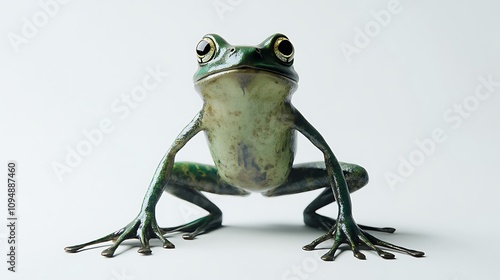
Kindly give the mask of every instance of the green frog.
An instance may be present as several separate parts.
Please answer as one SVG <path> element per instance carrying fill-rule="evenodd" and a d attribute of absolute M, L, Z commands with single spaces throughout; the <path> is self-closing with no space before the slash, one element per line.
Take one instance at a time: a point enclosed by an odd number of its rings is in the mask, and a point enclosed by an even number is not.
<path fill-rule="evenodd" d="M 172 232 L 183 232 L 183 239 L 193 239 L 199 235 L 221 227 L 222 223 L 222 211 L 201 192 L 229 195 L 244 196 L 256 191 L 268 197 L 299 193 L 319 189 L 324 189 L 304 210 L 303 216 L 305 225 L 327 231 L 323 235 L 302 248 L 310 251 L 325 240 L 333 239 L 333 245 L 321 258 L 326 261 L 333 260 L 340 245 L 347 242 L 356 258 L 365 259 L 365 255 L 360 251 L 360 247 L 372 249 L 382 257 L 388 259 L 395 258 L 394 254 L 379 248 L 384 247 L 417 257 L 424 256 L 423 252 L 404 248 L 381 240 L 366 232 L 370 230 L 393 233 L 396 229 L 388 227 L 380 228 L 358 225 L 353 218 L 350 194 L 366 185 L 368 181 L 368 172 L 362 167 L 355 164 L 339 162 L 323 137 L 291 103 L 291 97 L 297 88 L 299 78 L 293 66 L 295 49 L 289 39 L 283 34 L 272 35 L 256 46 L 233 46 L 217 34 L 207 34 L 199 42 L 195 48 L 199 68 L 194 75 L 194 85 L 204 101 L 203 107 L 177 137 L 160 162 L 146 192 L 139 214 L 126 226 L 101 238 L 86 243 L 64 248 L 68 253 L 76 252 L 87 246 L 109 241 L 115 242 L 101 253 L 104 257 L 112 257 L 118 247 L 124 240 L 137 238 L 140 242 L 139 254 L 151 254 L 150 239 L 157 238 L 162 242 L 164 248 L 175 248 L 165 235 Z M 207 210 L 209 214 L 193 221 L 179 226 L 163 228 L 157 225 L 155 207 L 164 191 Z M 203 131 L 206 136 L 214 165 L 175 161 L 176 154 L 193 136 Z M 301 164 L 294 164 L 295 145 L 297 132 L 304 136 L 325 155 L 323 161 Z M 315 211 L 335 201 L 338 206 L 337 220 L 321 215 Z"/>

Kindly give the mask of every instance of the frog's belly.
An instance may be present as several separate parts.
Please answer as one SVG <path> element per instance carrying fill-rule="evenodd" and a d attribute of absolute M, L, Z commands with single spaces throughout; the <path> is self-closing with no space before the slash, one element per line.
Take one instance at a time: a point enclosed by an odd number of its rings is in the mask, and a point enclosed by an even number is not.
<path fill-rule="evenodd" d="M 225 125 L 213 130 L 206 131 L 211 153 L 221 179 L 230 184 L 237 187 L 252 191 L 266 191 L 283 184 L 287 179 L 293 162 L 294 152 L 294 132 L 290 130 L 274 131 L 272 137 L 264 137 L 265 131 L 269 131 L 269 128 L 255 126 L 254 132 L 229 130 L 230 126 Z"/>
<path fill-rule="evenodd" d="M 203 118 L 203 127 L 207 136 L 211 153 L 221 179 L 232 185 L 252 191 L 267 191 L 284 183 L 287 179 L 293 163 L 295 143 L 293 124 L 292 109 L 289 102 L 291 94 L 296 89 L 296 83 L 288 79 L 275 74 L 263 71 L 248 69 L 239 69 L 214 75 L 199 81 L 195 86 L 204 99 Z"/>

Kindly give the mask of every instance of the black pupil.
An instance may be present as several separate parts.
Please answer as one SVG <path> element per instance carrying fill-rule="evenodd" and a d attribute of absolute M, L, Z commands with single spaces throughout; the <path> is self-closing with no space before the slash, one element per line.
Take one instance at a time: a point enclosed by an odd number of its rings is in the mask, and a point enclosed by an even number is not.
<path fill-rule="evenodd" d="M 196 51 L 199 56 L 203 56 L 209 53 L 210 49 L 210 45 L 206 40 L 201 40 L 197 46 Z"/>
<path fill-rule="evenodd" d="M 283 54 L 287 56 L 291 55 L 293 52 L 293 47 L 289 40 L 284 40 L 280 42 L 278 46 L 278 50 Z"/>

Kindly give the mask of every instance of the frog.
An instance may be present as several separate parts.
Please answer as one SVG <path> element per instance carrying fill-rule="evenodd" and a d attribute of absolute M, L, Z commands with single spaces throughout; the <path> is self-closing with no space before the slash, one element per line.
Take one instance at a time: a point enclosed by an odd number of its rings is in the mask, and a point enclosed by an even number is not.
<path fill-rule="evenodd" d="M 162 158 L 147 189 L 139 213 L 130 223 L 116 231 L 89 242 L 64 248 L 66 252 L 74 253 L 92 245 L 113 241 L 112 245 L 101 251 L 102 256 L 113 257 L 117 248 L 126 240 L 139 239 L 138 253 L 147 255 L 152 254 L 150 240 L 155 238 L 160 240 L 164 249 L 176 248 L 167 238 L 168 234 L 181 233 L 184 240 L 188 240 L 222 227 L 222 211 L 202 193 L 204 192 L 222 195 L 246 196 L 252 193 L 259 193 L 267 197 L 274 197 L 324 189 L 303 211 L 303 220 L 306 226 L 324 230 L 324 234 L 302 247 L 309 252 L 326 240 L 333 240 L 333 244 L 321 258 L 325 261 L 334 261 L 341 245 L 347 243 L 354 256 L 359 259 L 367 258 L 361 249 L 373 250 L 383 259 L 393 259 L 396 252 L 405 253 L 415 257 L 424 257 L 424 252 L 406 248 L 382 240 L 367 232 L 372 231 L 392 233 L 396 230 L 390 227 L 375 227 L 358 224 L 354 220 L 350 194 L 367 185 L 369 178 L 366 169 L 359 165 L 338 161 L 332 150 L 319 132 L 291 103 L 291 98 L 298 86 L 299 77 L 293 66 L 294 62 L 295 48 L 287 36 L 279 33 L 267 37 L 261 44 L 253 46 L 232 45 L 217 34 L 206 34 L 198 43 L 195 50 L 198 68 L 193 77 L 194 87 L 203 100 L 202 108 L 178 135 Z M 159 227 L 156 218 L 156 206 L 161 196 L 165 192 L 207 210 L 207 215 L 184 224 L 172 227 Z M 214 164 L 175 161 L 176 154 L 196 135 L 204 131 Z M 324 158 L 318 162 L 294 163 L 297 139 L 299 132 L 321 152 Z M 318 214 L 317 210 L 336 201 L 338 209 L 337 219 Z"/>

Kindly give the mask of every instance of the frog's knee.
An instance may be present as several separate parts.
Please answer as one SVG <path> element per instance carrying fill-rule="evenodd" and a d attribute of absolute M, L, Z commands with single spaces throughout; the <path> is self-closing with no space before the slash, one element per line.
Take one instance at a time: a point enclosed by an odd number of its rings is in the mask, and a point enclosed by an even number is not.
<path fill-rule="evenodd" d="M 352 164 L 349 167 L 344 170 L 344 174 L 351 193 L 356 191 L 360 189 L 365 186 L 368 182 L 369 181 L 369 177 L 368 173 L 365 168 L 361 166 Z"/>

